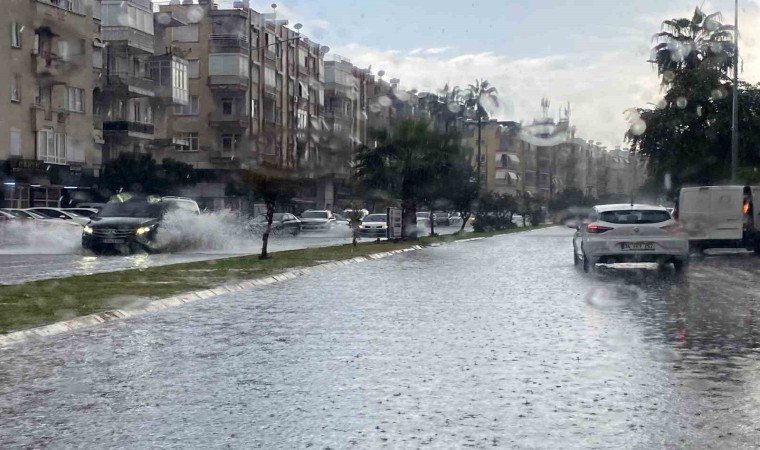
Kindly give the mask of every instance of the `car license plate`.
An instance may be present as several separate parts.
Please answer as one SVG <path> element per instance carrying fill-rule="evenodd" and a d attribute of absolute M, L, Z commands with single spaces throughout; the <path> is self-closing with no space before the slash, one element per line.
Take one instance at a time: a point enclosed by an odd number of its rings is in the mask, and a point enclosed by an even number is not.
<path fill-rule="evenodd" d="M 124 240 L 122 239 L 103 239 L 103 243 L 110 244 L 120 244 L 124 243 Z"/>
<path fill-rule="evenodd" d="M 622 250 L 639 251 L 654 250 L 654 243 L 650 242 L 642 242 L 638 243 L 622 243 L 621 246 Z"/>

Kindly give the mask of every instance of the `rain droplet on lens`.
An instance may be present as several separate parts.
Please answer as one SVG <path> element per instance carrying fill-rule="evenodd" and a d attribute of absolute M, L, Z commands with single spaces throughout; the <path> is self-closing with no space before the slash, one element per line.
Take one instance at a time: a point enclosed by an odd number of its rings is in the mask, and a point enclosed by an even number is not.
<path fill-rule="evenodd" d="M 384 95 L 378 98 L 377 101 L 378 104 L 383 107 L 390 107 L 392 103 L 391 99 Z"/>
<path fill-rule="evenodd" d="M 717 88 L 711 91 L 711 98 L 714 100 L 720 100 L 724 98 L 725 98 L 725 94 L 723 90 Z"/>
<path fill-rule="evenodd" d="M 667 101 L 663 98 L 664 99 L 660 99 L 655 105 L 656 108 L 659 109 L 665 109 L 667 106 Z"/>
<path fill-rule="evenodd" d="M 696 109 L 696 111 L 697 115 L 701 117 L 703 109 L 701 105 L 698 105 Z"/>
<path fill-rule="evenodd" d="M 187 14 L 187 18 L 190 23 L 196 23 L 200 22 L 203 18 L 204 14 L 203 8 L 197 5 L 189 7 Z"/>
<path fill-rule="evenodd" d="M 665 189 L 670 190 L 672 187 L 672 178 L 670 173 L 669 172 L 664 174 L 664 185 Z"/>
<path fill-rule="evenodd" d="M 667 82 L 672 82 L 675 77 L 675 76 L 674 72 L 668 70 L 663 73 L 663 79 Z"/>
<path fill-rule="evenodd" d="M 681 96 L 682 97 L 678 97 L 676 101 L 676 104 L 678 108 L 682 109 L 686 108 L 686 107 L 688 103 L 687 99 L 685 97 Z"/>
<path fill-rule="evenodd" d="M 639 118 L 638 118 L 631 123 L 630 130 L 631 134 L 635 136 L 639 136 L 643 134 L 646 130 L 646 123 L 643 119 Z"/>
<path fill-rule="evenodd" d="M 382 110 L 382 106 L 376 102 L 374 102 L 370 104 L 369 108 L 372 113 L 378 113 Z"/>
<path fill-rule="evenodd" d="M 167 13 L 163 12 L 165 13 L 161 13 L 157 14 L 156 19 L 157 22 L 162 25 L 168 25 L 171 21 L 171 16 Z"/>
<path fill-rule="evenodd" d="M 457 113 L 461 111 L 462 107 L 459 103 L 453 102 L 449 102 L 447 106 L 450 112 L 451 111 L 453 113 Z"/>

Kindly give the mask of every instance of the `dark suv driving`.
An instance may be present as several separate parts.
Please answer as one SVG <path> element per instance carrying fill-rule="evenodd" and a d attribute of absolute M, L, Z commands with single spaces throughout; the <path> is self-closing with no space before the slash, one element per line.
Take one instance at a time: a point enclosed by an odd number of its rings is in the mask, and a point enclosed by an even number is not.
<path fill-rule="evenodd" d="M 98 253 L 109 251 L 116 251 L 122 253 L 128 253 L 142 250 L 150 252 L 156 251 L 155 240 L 157 231 L 165 214 L 171 211 L 182 210 L 192 214 L 201 214 L 196 202 L 191 199 L 179 197 L 136 196 L 127 194 L 119 194 L 111 199 L 98 213 L 91 217 L 91 221 L 83 228 L 82 241 L 82 248 Z"/>

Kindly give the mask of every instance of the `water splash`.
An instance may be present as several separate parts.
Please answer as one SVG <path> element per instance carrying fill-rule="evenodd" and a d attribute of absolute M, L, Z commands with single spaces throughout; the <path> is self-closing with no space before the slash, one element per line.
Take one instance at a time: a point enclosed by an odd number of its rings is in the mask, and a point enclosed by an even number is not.
<path fill-rule="evenodd" d="M 235 212 L 228 210 L 204 213 L 197 215 L 178 210 L 167 214 L 162 221 L 157 233 L 155 241 L 158 249 L 163 252 L 173 252 L 194 250 L 232 252 L 255 252 L 260 246 L 260 235 L 255 229 L 248 218 Z"/>
<path fill-rule="evenodd" d="M 15 220 L 0 225 L 0 254 L 72 254 L 80 252 L 82 227 L 59 221 L 25 220 Z"/>

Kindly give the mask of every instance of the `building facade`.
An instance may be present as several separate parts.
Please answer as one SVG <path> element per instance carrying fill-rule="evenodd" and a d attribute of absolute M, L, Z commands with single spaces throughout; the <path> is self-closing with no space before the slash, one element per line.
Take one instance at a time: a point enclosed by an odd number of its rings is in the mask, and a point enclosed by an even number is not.
<path fill-rule="evenodd" d="M 9 207 L 50 206 L 76 188 L 90 185 L 99 174 L 101 159 L 99 147 L 102 141 L 93 128 L 93 88 L 98 82 L 102 60 L 101 54 L 99 1 L 67 0 L 9 0 L 4 3 L 3 33 L 0 39 L 0 56 L 7 66 L 0 73 L 0 80 L 7 88 L 4 107 L 0 108 L 0 176 L 3 180 L 3 188 L 0 192 L 0 204 Z"/>

